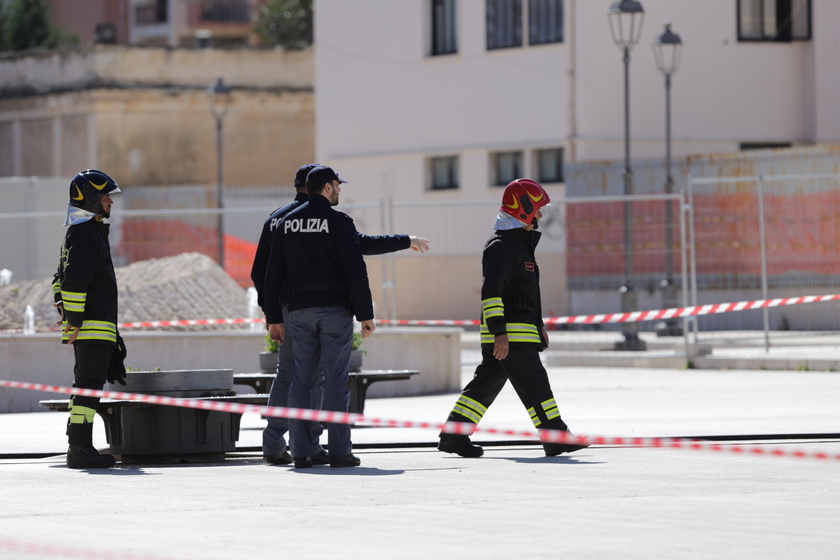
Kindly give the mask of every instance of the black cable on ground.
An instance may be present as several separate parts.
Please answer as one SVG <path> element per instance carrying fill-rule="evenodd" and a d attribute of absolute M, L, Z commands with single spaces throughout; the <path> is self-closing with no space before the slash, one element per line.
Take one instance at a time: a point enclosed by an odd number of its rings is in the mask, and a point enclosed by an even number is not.
<path fill-rule="evenodd" d="M 698 441 L 726 441 L 730 442 L 747 441 L 790 440 L 833 439 L 840 439 L 840 433 L 805 433 L 801 434 L 769 434 L 747 435 L 718 435 L 696 436 L 660 436 L 659 439 L 678 439 Z M 439 442 L 396 442 L 374 443 L 353 443 L 353 449 L 401 449 L 424 448 L 436 448 Z M 503 447 L 536 446 L 542 443 L 536 440 L 495 440 L 491 441 L 473 441 L 473 443 L 486 447 Z M 235 452 L 262 452 L 262 447 L 237 447 Z M 652 436 L 644 439 L 651 439 L 657 436 Z M 633 436 L 624 438 L 630 440 Z"/>
<path fill-rule="evenodd" d="M 727 435 L 683 436 L 660 436 L 659 439 L 677 439 L 697 441 L 719 441 L 726 442 L 798 440 L 840 440 L 840 433 L 800 433 L 798 434 L 749 434 Z M 410 442 L 354 443 L 354 449 L 407 449 L 436 448 L 438 444 L 437 440 L 432 442 Z M 486 447 L 516 447 L 541 445 L 538 440 L 493 440 L 491 441 L 473 441 L 473 443 Z M 29 459 L 39 459 L 63 455 L 67 452 L 32 453 L 10 453 L 0 454 L 0 460 Z M 262 448 L 257 446 L 235 447 L 235 453 L 262 453 Z M 641 436 L 647 439 L 654 439 L 655 436 Z M 630 440 L 635 436 L 628 436 L 625 440 Z"/>

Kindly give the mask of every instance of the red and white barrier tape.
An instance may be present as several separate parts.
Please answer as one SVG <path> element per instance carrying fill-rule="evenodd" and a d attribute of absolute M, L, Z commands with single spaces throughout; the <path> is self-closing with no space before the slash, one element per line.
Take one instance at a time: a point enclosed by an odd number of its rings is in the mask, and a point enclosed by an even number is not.
<path fill-rule="evenodd" d="M 840 300 L 840 293 L 831 295 L 809 296 L 735 302 L 622 313 L 550 317 L 544 318 L 545 325 L 623 323 L 680 318 L 784 306 Z M 136 328 L 150 328 L 190 326 L 265 324 L 264 318 L 222 318 L 220 319 L 201 319 L 125 322 L 119 324 L 119 328 L 127 329 Z M 399 320 L 377 319 L 377 323 L 383 325 L 422 326 L 456 326 L 479 325 L 480 320 Z M 20 333 L 20 329 L 1 330 L 0 333 Z"/>
<path fill-rule="evenodd" d="M 760 309 L 765 308 L 840 300 L 840 293 L 831 295 L 809 296 L 735 302 L 622 313 L 550 317 L 544 319 L 545 325 L 570 324 L 589 324 L 622 323 L 670 319 Z M 223 325 L 260 324 L 265 322 L 262 318 L 252 319 L 239 318 L 235 319 L 212 319 L 128 322 L 119 324 L 120 328 L 145 328 L 183 326 Z M 432 326 L 459 326 L 480 324 L 480 320 L 399 320 L 377 319 L 378 324 L 385 325 Z"/>
<path fill-rule="evenodd" d="M 466 435 L 481 433 L 536 439 L 544 442 L 595 445 L 610 445 L 680 449 L 826 460 L 840 460 L 840 454 L 831 454 L 824 452 L 791 451 L 786 449 L 755 446 L 725 445 L 680 438 L 584 436 L 556 430 L 517 430 L 480 427 L 464 422 L 433 423 L 368 417 L 355 413 L 263 406 L 199 399 L 192 399 L 66 387 L 4 380 L 0 380 L 0 386 L 57 393 L 125 400 L 133 400 L 162 405 L 235 413 L 255 412 L 265 416 L 348 424 L 362 422 L 375 426 L 388 427 L 434 429 L 448 433 Z"/>
<path fill-rule="evenodd" d="M 146 553 L 122 552 L 88 548 L 81 548 L 75 545 L 69 547 L 67 543 L 56 545 L 42 543 L 26 542 L 0 537 L 0 548 L 14 552 L 19 552 L 29 554 L 39 554 L 57 558 L 80 558 L 88 560 L 179 560 L 174 557 Z"/>
<path fill-rule="evenodd" d="M 546 325 L 567 324 L 592 324 L 636 322 L 677 318 L 750 310 L 773 307 L 840 300 L 840 293 L 831 295 L 795 297 L 725 303 L 622 313 L 551 317 L 543 319 Z M 405 325 L 476 325 L 481 323 L 477 320 L 383 320 L 376 320 L 382 324 Z"/>

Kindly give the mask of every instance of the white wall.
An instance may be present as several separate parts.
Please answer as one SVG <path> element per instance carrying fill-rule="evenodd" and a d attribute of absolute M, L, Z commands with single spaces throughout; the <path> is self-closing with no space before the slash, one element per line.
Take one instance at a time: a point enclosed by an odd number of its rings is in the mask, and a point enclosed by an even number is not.
<path fill-rule="evenodd" d="M 458 54 L 428 58 L 429 0 L 394 1 L 384 0 L 319 0 L 316 22 L 316 158 L 362 176 L 380 194 L 382 173 L 410 198 L 423 197 L 424 178 L 408 175 L 426 173 L 420 166 L 428 156 L 452 153 L 486 155 L 490 150 L 566 146 L 574 117 L 579 160 L 623 159 L 623 68 L 621 52 L 612 42 L 606 13 L 610 0 L 566 0 L 566 43 L 485 51 L 484 0 L 458 1 Z M 830 26 L 840 19 L 840 2 L 813 0 L 813 42 L 737 42 L 736 2 L 729 0 L 643 0 L 646 14 L 641 41 L 631 53 L 631 130 L 633 158 L 664 156 L 664 79 L 655 67 L 651 46 L 667 18 L 684 41 L 683 63 L 673 79 L 672 131 L 674 156 L 735 150 L 742 141 L 809 143 L 840 137 L 840 109 L 832 101 L 840 88 L 840 75 L 833 66 L 839 49 Z M 486 186 L 486 173 L 468 173 L 470 162 L 462 161 L 463 194 L 440 195 L 468 198 Z M 569 97 L 571 71 L 575 76 L 573 106 Z M 353 163 L 376 168 L 363 175 Z"/>
<path fill-rule="evenodd" d="M 814 122 L 816 141 L 820 143 L 837 143 L 840 139 L 840 112 L 837 101 L 840 94 L 840 72 L 837 68 L 840 57 L 840 42 L 837 38 L 837 25 L 840 20 L 840 3 L 833 0 L 812 0 L 814 5 L 812 58 L 814 87 L 814 94 L 812 104 L 806 107 L 806 112 Z"/>

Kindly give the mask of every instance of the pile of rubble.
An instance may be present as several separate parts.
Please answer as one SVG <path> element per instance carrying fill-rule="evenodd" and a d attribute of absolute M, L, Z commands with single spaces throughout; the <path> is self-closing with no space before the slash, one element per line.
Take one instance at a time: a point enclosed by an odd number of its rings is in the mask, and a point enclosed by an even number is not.
<path fill-rule="evenodd" d="M 115 270 L 119 291 L 119 322 L 127 322 L 196 319 L 240 318 L 248 316 L 247 293 L 212 259 L 200 253 L 185 253 L 176 256 L 137 262 Z M 36 330 L 45 330 L 54 327 L 59 316 L 52 304 L 51 278 L 39 280 L 23 281 L 0 287 L 0 330 L 22 329 L 26 305 L 31 305 L 34 309 Z M 169 327 L 170 330 L 217 330 L 249 327 L 245 326 L 216 325 L 209 326 Z"/>

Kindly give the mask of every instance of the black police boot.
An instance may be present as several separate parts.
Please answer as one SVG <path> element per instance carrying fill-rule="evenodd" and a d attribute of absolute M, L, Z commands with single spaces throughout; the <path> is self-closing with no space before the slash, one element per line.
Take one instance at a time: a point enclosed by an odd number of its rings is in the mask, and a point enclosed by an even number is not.
<path fill-rule="evenodd" d="M 67 454 L 66 463 L 67 467 L 75 469 L 108 468 L 113 467 L 116 462 L 115 458 L 109 454 L 100 454 L 93 446 L 92 437 L 93 427 L 93 423 L 86 422 L 81 424 L 68 424 L 67 435 L 68 433 L 69 446 Z"/>
<path fill-rule="evenodd" d="M 483 454 L 483 447 L 471 443 L 468 437 L 460 438 L 441 436 L 437 449 L 443 452 L 457 454 L 463 457 L 470 457 L 468 458 L 481 457 Z"/>

